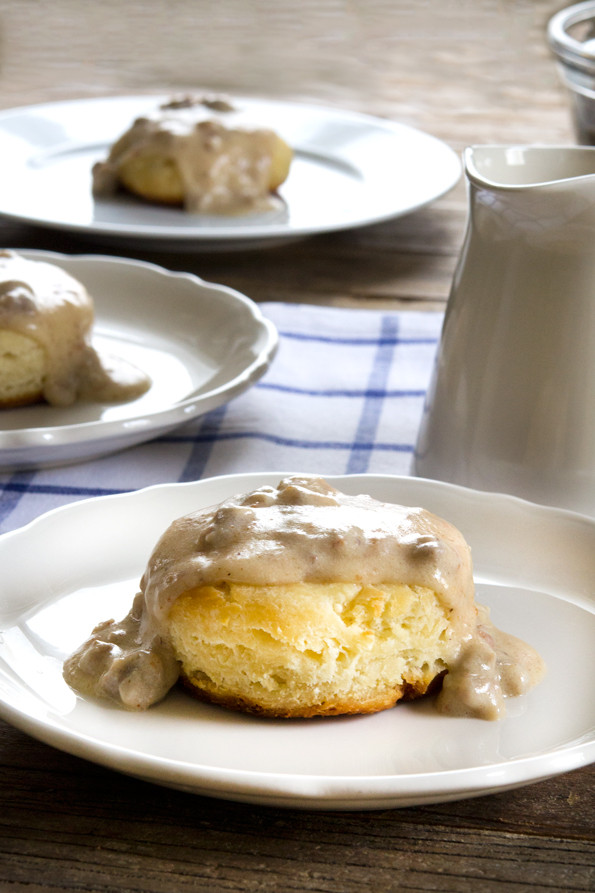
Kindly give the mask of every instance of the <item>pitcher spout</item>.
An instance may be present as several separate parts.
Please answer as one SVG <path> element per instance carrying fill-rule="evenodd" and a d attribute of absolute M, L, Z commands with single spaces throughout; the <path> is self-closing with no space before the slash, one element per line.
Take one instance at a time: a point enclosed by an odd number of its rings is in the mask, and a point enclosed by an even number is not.
<path fill-rule="evenodd" d="M 517 190 L 521 188 L 535 188 L 567 184 L 574 189 L 573 181 L 582 181 L 595 180 L 595 152 L 593 148 L 573 146 L 530 146 L 482 145 L 468 147 L 464 153 L 465 173 L 470 183 L 484 188 Z M 585 182 L 575 184 L 577 188 L 581 189 Z"/>

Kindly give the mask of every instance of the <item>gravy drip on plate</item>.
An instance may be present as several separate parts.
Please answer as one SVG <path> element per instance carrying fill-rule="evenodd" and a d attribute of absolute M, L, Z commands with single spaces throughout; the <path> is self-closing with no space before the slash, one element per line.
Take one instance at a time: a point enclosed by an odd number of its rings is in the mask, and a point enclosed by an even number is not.
<path fill-rule="evenodd" d="M 29 337 L 43 348 L 46 360 L 46 370 L 43 385 L 43 397 L 47 403 L 56 406 L 69 406 L 77 400 L 112 402 L 131 400 L 145 392 L 150 385 L 150 380 L 144 373 L 122 359 L 101 356 L 90 343 L 94 314 L 92 298 L 81 284 L 55 264 L 29 260 L 10 251 L 0 251 L 0 329 L 12 331 Z"/>
<path fill-rule="evenodd" d="M 366 495 L 348 496 L 319 478 L 290 477 L 280 482 L 278 488 L 264 487 L 246 495 L 231 498 L 219 506 L 179 518 L 170 525 L 156 545 L 143 576 L 133 609 L 124 621 L 101 624 L 85 644 L 65 663 L 65 679 L 82 693 L 109 697 L 131 709 L 143 709 L 164 697 L 177 675 L 177 664 L 167 637 L 167 614 L 178 596 L 196 587 L 230 581 L 263 586 L 296 582 L 358 582 L 371 584 L 394 581 L 433 588 L 448 611 L 450 636 L 445 683 L 437 702 L 438 709 L 449 714 L 495 719 L 504 714 L 504 698 L 524 693 L 541 679 L 543 663 L 531 647 L 493 628 L 486 609 L 476 607 L 470 550 L 458 529 L 424 509 L 381 503 Z M 144 677 L 138 668 L 150 663 L 152 671 Z"/>
<path fill-rule="evenodd" d="M 93 170 L 93 190 L 96 195 L 114 193 L 119 186 L 119 170 L 123 164 L 148 148 L 152 154 L 175 162 L 183 184 L 185 209 L 191 212 L 230 215 L 269 210 L 275 205 L 269 191 L 269 175 L 274 148 L 277 138 L 272 130 L 251 128 L 231 105 L 222 100 L 186 100 L 169 102 L 154 113 L 138 118 L 113 146 L 106 161 L 97 163 Z"/>

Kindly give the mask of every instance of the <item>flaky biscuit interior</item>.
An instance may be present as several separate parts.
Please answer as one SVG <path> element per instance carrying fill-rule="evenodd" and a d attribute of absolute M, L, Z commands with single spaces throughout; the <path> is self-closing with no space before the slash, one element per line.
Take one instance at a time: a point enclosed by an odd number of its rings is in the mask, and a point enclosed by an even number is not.
<path fill-rule="evenodd" d="M 42 395 L 46 368 L 46 352 L 38 342 L 26 335 L 8 330 L 0 330 L 0 407 L 6 408 L 34 403 L 42 399 Z"/>
<path fill-rule="evenodd" d="M 194 694 L 203 699 L 245 711 L 280 717 L 303 717 L 374 712 L 393 706 L 398 700 L 422 696 L 445 671 L 450 639 L 448 613 L 438 594 L 427 587 L 391 583 L 364 585 L 357 583 L 303 583 L 261 586 L 230 583 L 217 586 L 206 585 L 185 593 L 176 600 L 169 614 L 169 636 L 182 667 L 181 678 Z"/>

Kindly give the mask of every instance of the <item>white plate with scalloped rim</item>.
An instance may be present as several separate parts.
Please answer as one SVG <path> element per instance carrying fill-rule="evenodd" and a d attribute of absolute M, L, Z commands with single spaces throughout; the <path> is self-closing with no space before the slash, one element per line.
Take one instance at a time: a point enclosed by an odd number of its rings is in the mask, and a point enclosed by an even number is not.
<path fill-rule="evenodd" d="M 155 438 L 223 404 L 244 391 L 263 375 L 274 357 L 278 342 L 278 332 L 253 301 L 230 288 L 206 282 L 190 274 L 172 272 L 150 263 L 97 255 L 66 255 L 40 251 L 21 250 L 22 256 L 57 264 L 85 285 L 93 298 L 95 310 L 93 342 L 104 351 L 126 359 L 150 375 L 152 383 L 145 395 L 123 404 L 79 403 L 65 409 L 42 404 L 2 411 L 0 418 L 0 470 L 58 465 L 91 459 Z"/>
<path fill-rule="evenodd" d="M 23 731 L 63 750 L 133 776 L 194 793 L 261 804 L 320 809 L 375 809 L 445 801 L 486 794 L 524 785 L 586 765 L 595 759 L 595 690 L 584 682 L 595 674 L 595 599 L 592 591 L 595 520 L 510 497 L 414 478 L 368 475 L 327 478 L 349 493 L 365 492 L 388 501 L 424 506 L 457 525 L 472 545 L 478 600 L 489 605 L 496 624 L 532 643 L 545 658 L 549 670 L 543 683 L 527 695 L 508 702 L 508 717 L 498 722 L 444 717 L 434 712 L 431 701 L 412 702 L 375 715 L 300 721 L 265 720 L 202 704 L 177 691 L 145 713 L 131 713 L 76 697 L 61 679 L 62 659 L 82 641 L 97 621 L 126 613 L 149 554 L 162 531 L 176 516 L 266 483 L 275 485 L 282 475 L 265 473 L 220 477 L 184 484 L 162 485 L 128 494 L 91 499 L 57 510 L 0 539 L 2 577 L 0 667 L 0 715 Z"/>
<path fill-rule="evenodd" d="M 177 250 L 205 250 L 260 247 L 323 232 L 356 227 L 407 214 L 431 202 L 452 188 L 460 177 L 461 165 L 456 153 L 439 139 L 406 125 L 373 116 L 308 104 L 242 97 L 231 101 L 259 126 L 272 126 L 295 150 L 289 177 L 279 191 L 280 205 L 272 212 L 235 216 L 203 216 L 176 209 L 153 206 L 124 195 L 94 199 L 91 190 L 91 168 L 96 161 L 105 158 L 111 144 L 139 116 L 153 110 L 170 96 L 138 96 L 85 99 L 11 109 L 0 113 L 0 148 L 3 160 L 0 176 L 0 213 L 18 221 L 74 232 L 112 243 L 150 245 Z"/>

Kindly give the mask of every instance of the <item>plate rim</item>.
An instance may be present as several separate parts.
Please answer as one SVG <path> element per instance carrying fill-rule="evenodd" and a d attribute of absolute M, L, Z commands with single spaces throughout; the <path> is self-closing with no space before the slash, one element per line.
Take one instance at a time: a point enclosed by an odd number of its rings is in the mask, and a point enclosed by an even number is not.
<path fill-rule="evenodd" d="M 42 448 L 51 436 L 52 447 L 60 448 L 83 444 L 98 443 L 107 439 L 116 439 L 128 436 L 128 432 L 122 430 L 126 422 L 155 419 L 155 424 L 149 424 L 138 443 L 150 440 L 166 431 L 182 425 L 241 394 L 255 383 L 267 370 L 275 357 L 279 344 L 279 334 L 273 322 L 264 316 L 258 304 L 237 290 L 222 284 L 209 282 L 192 273 L 170 270 L 156 263 L 123 257 L 90 253 L 73 254 L 28 248 L 11 248 L 10 250 L 26 258 L 60 265 L 64 263 L 78 265 L 97 263 L 129 270 L 134 275 L 134 270 L 144 270 L 154 275 L 177 281 L 183 280 L 192 283 L 197 289 L 225 294 L 249 313 L 255 324 L 254 344 L 262 340 L 262 346 L 255 358 L 240 372 L 226 382 L 200 395 L 183 398 L 172 406 L 155 412 L 138 412 L 120 419 L 106 421 L 98 420 L 82 422 L 8 429 L 0 429 L 0 467 L 5 468 L 2 454 L 20 452 L 24 455 L 29 451 Z M 184 411 L 187 406 L 209 402 L 209 406 L 192 414 Z M 9 441 L 28 441 L 20 446 Z M 9 465 L 20 467 L 18 461 Z"/>
<path fill-rule="evenodd" d="M 443 140 L 424 130 L 380 115 L 313 102 L 243 94 L 235 90 L 228 98 L 248 105 L 293 108 L 305 113 L 324 114 L 334 120 L 359 122 L 396 137 L 406 135 L 423 140 L 426 145 L 434 147 L 448 167 L 441 186 L 405 208 L 365 216 L 358 222 L 350 221 L 342 223 L 338 220 L 324 225 L 314 223 L 290 228 L 274 223 L 235 228 L 228 233 L 201 227 L 149 227 L 139 229 L 136 225 L 105 222 L 81 223 L 50 220 L 3 209 L 0 200 L 0 214 L 12 220 L 52 229 L 112 240 L 134 240 L 147 244 L 161 242 L 182 244 L 192 242 L 210 247 L 215 244 L 248 245 L 252 242 L 282 242 L 319 234 L 366 226 L 407 215 L 431 203 L 449 192 L 459 182 L 462 172 L 462 161 L 459 153 Z M 12 117 L 41 111 L 50 112 L 64 107 L 75 108 L 97 103 L 163 102 L 179 91 L 165 92 L 127 93 L 59 100 L 14 107 L 0 110 L 0 142 L 3 123 Z"/>
<path fill-rule="evenodd" d="M 371 809 L 441 802 L 487 794 L 529 784 L 588 765 L 595 760 L 595 733 L 589 732 L 565 745 L 557 746 L 544 753 L 524 755 L 483 765 L 437 771 L 369 776 L 296 774 L 209 766 L 161 756 L 152 756 L 118 744 L 101 742 L 98 738 L 32 717 L 5 703 L 0 693 L 0 715 L 27 733 L 73 755 L 151 782 L 200 794 L 253 803 L 327 809 Z M 566 523 L 585 525 L 595 533 L 595 519 L 569 510 L 540 505 L 512 495 L 478 490 L 446 482 L 401 475 L 364 473 L 355 475 L 337 474 L 324 475 L 327 480 L 339 485 L 348 478 L 363 486 L 372 479 L 417 487 L 423 492 L 436 492 L 485 504 L 496 503 L 496 509 L 510 508 Z M 187 490 L 224 485 L 235 492 L 298 472 L 279 471 L 224 474 L 194 481 L 156 484 L 134 491 L 89 498 L 52 509 L 21 527 L 0 536 L 0 543 L 9 538 L 24 536 L 35 526 L 50 523 L 56 515 L 87 510 L 91 504 L 145 499 L 158 492 Z M 431 787 L 438 779 L 441 783 L 438 789 Z"/>

